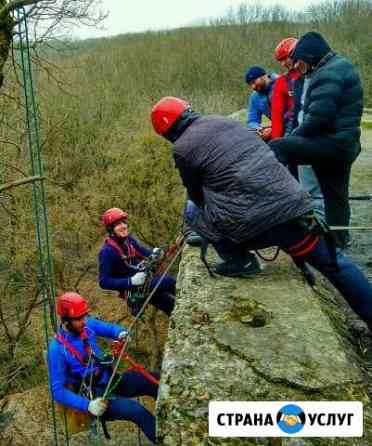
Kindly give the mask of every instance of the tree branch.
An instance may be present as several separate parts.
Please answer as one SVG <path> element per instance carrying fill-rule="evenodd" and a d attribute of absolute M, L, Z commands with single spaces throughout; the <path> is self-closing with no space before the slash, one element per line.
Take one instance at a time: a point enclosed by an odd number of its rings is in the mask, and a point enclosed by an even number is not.
<path fill-rule="evenodd" d="M 20 7 L 29 5 L 33 5 L 40 2 L 42 0 L 13 0 L 6 4 L 0 11 L 0 19 L 2 19 L 6 16 L 12 11 Z"/>
<path fill-rule="evenodd" d="M 5 144 L 12 145 L 16 147 L 18 151 L 18 155 L 20 153 L 22 149 L 21 148 L 19 145 L 11 141 L 1 140 L 0 139 L 0 143 Z"/>
<path fill-rule="evenodd" d="M 44 180 L 46 178 L 43 176 L 31 176 L 33 177 L 28 177 L 23 179 L 1 185 L 0 186 L 0 192 L 2 192 L 5 190 L 7 190 L 17 186 L 32 182 Z"/>

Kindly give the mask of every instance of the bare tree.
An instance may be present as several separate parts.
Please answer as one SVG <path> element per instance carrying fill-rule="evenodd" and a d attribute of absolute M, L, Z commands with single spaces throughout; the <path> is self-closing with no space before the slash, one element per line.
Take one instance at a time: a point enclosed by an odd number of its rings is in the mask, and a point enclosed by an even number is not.
<path fill-rule="evenodd" d="M 54 79 L 57 85 L 62 88 L 60 80 L 55 75 L 56 71 L 52 63 L 45 55 L 45 51 L 39 50 L 53 46 L 53 42 L 57 42 L 66 37 L 74 26 L 99 26 L 107 16 L 101 9 L 101 0 L 0 0 L 0 90 L 3 86 L 5 77 L 9 78 L 10 83 L 18 82 L 17 64 L 13 49 L 17 47 L 17 33 L 19 21 L 26 16 L 28 20 L 29 35 L 32 46 L 32 58 L 34 62 L 48 73 L 48 78 Z M 22 103 L 18 97 L 10 97 L 9 92 L 1 91 L 4 100 L 17 102 L 18 110 L 22 112 L 18 116 L 23 116 Z M 10 144 L 20 152 L 21 149 L 17 143 L 7 136 L 7 138 L 0 138 L 0 144 Z M 1 119 L 0 126 L 6 126 L 8 112 Z M 16 185 L 11 183 L 1 185 L 0 191 Z M 29 179 L 25 176 L 15 182 L 27 183 Z M 12 128 L 18 115 L 11 114 Z M 8 76 L 13 65 L 15 75 Z M 12 58 L 12 64 L 5 65 L 10 58 Z M 18 14 L 19 8 L 22 14 Z M 27 125 L 24 121 L 23 126 Z"/>
<path fill-rule="evenodd" d="M 78 24 L 89 26 L 96 26 L 104 20 L 106 15 L 100 8 L 101 0 L 0 0 L 0 88 L 2 87 L 4 79 L 4 66 L 9 57 L 11 45 L 16 33 L 16 27 L 18 23 L 18 18 L 16 13 L 16 9 L 24 7 L 26 16 L 29 20 L 32 30 L 32 41 L 35 48 L 40 44 L 67 34 L 71 27 Z"/>

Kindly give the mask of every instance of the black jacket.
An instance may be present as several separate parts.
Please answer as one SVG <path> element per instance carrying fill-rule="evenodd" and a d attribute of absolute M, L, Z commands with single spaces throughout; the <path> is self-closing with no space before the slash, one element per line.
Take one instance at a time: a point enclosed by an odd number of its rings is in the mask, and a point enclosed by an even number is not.
<path fill-rule="evenodd" d="M 363 91 L 359 75 L 348 60 L 333 53 L 328 45 L 320 34 L 312 32 L 304 35 L 299 41 L 293 54 L 293 58 L 303 60 L 311 65 L 313 69 L 304 104 L 304 118 L 302 124 L 294 131 L 293 135 L 304 136 L 328 136 L 339 148 L 343 152 L 343 156 L 350 161 L 354 160 L 360 150 L 360 125 L 363 108 Z M 296 98 L 297 104 L 294 110 L 298 111 L 300 97 L 297 93 Z"/>
<path fill-rule="evenodd" d="M 202 209 L 193 224 L 196 231 L 212 242 L 227 238 L 237 243 L 246 241 L 276 225 L 304 214 L 312 209 L 313 205 L 309 196 L 283 165 L 279 163 L 270 148 L 257 136 L 255 131 L 246 128 L 240 122 L 217 116 L 198 117 L 180 134 L 174 144 L 174 159 L 190 198 Z"/>

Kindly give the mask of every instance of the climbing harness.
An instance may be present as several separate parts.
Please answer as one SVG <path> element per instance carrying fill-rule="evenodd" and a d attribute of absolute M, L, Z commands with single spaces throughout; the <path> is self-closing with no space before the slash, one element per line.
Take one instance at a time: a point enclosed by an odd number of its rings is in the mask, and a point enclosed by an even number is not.
<path fill-rule="evenodd" d="M 302 226 L 307 230 L 308 234 L 300 241 L 293 245 L 286 248 L 285 252 L 291 256 L 295 264 L 301 271 L 307 283 L 313 288 L 315 284 L 315 276 L 309 268 L 304 260 L 307 255 L 314 250 L 322 236 L 327 246 L 332 265 L 336 270 L 340 269 L 337 262 L 336 241 L 327 223 L 319 216 L 315 213 L 309 213 L 298 219 Z"/>
<path fill-rule="evenodd" d="M 79 360 L 79 362 L 85 366 L 87 366 L 88 362 L 82 355 L 60 332 L 55 335 L 55 339 L 60 343 L 75 357 Z M 87 355 L 88 353 L 88 359 L 91 357 L 92 353 L 90 346 L 86 350 Z M 80 336 L 81 339 L 87 335 L 85 333 Z M 84 345 L 84 349 L 85 349 L 85 345 L 89 345 L 83 341 Z"/>
<path fill-rule="evenodd" d="M 127 372 L 133 370 L 137 371 L 143 375 L 147 380 L 153 384 L 159 385 L 160 381 L 153 376 L 144 366 L 137 363 L 126 353 L 124 353 L 121 358 L 122 361 L 126 362 L 131 365 L 126 369 Z M 121 341 L 114 341 L 111 345 L 111 353 L 113 358 L 119 357 L 121 349 L 123 345 Z"/>
<path fill-rule="evenodd" d="M 105 240 L 105 244 L 107 244 L 113 248 L 123 261 L 126 267 L 133 269 L 137 271 L 141 269 L 131 263 L 135 258 L 139 259 L 144 260 L 145 258 L 141 253 L 137 251 L 131 243 L 127 241 L 124 242 L 124 246 L 127 250 L 127 254 L 125 254 L 123 247 L 115 240 L 111 237 L 107 237 Z"/>
<path fill-rule="evenodd" d="M 338 269 L 336 247 L 336 243 L 333 235 L 331 231 L 332 227 L 329 227 L 324 220 L 314 213 L 310 213 L 298 219 L 302 225 L 308 232 L 303 239 L 288 247 L 284 251 L 291 256 L 292 259 L 295 264 L 300 270 L 303 275 L 305 280 L 311 287 L 315 287 L 316 281 L 315 276 L 307 264 L 304 259 L 310 252 L 314 250 L 322 237 L 324 237 L 330 256 L 332 265 Z M 275 261 L 280 252 L 281 248 L 278 246 L 272 258 L 266 258 L 257 250 L 255 250 L 256 254 L 262 259 L 266 261 Z"/>
<path fill-rule="evenodd" d="M 139 252 L 135 248 L 127 239 L 124 243 L 124 246 L 122 246 L 115 240 L 111 237 L 106 237 L 105 244 L 110 245 L 122 260 L 127 268 L 135 272 L 144 271 L 146 270 L 145 261 L 146 258 Z M 141 307 L 145 299 L 143 289 L 138 288 L 137 290 L 124 290 L 119 292 L 119 297 L 127 302 L 128 307 L 131 314 L 135 316 Z M 133 263 L 135 259 L 140 259 L 141 261 L 139 264 L 135 265 Z M 127 254 L 124 252 L 124 248 L 126 248 Z"/>
<path fill-rule="evenodd" d="M 99 380 L 106 369 L 109 371 L 112 369 L 113 358 L 109 355 L 105 355 L 98 357 L 95 355 L 89 343 L 86 330 L 83 330 L 80 334 L 80 339 L 82 340 L 85 353 L 87 354 L 87 358 L 84 358 L 82 354 L 60 333 L 55 334 L 55 339 L 65 347 L 85 368 L 89 373 L 85 376 L 80 376 L 76 377 L 76 381 L 80 381 L 79 388 L 77 393 L 84 396 L 90 400 L 94 399 L 97 395 L 97 387 Z M 98 436 L 97 421 L 97 417 L 89 416 L 91 420 L 90 425 L 91 430 L 95 436 Z M 105 438 L 110 439 L 111 438 L 107 428 L 106 420 L 101 416 L 100 421 Z"/>
<path fill-rule="evenodd" d="M 179 246 L 183 244 L 184 240 L 183 235 L 178 235 L 165 252 L 160 258 L 151 255 L 147 258 L 137 251 L 133 245 L 127 242 L 125 246 L 129 254 L 125 255 L 123 248 L 117 241 L 110 237 L 105 238 L 105 243 L 112 247 L 124 262 L 126 267 L 137 272 L 146 272 L 146 277 L 144 285 L 133 290 L 125 290 L 119 292 L 119 296 L 126 301 L 130 312 L 134 317 L 139 313 L 150 291 L 151 280 L 154 276 L 158 276 L 166 269 L 169 262 Z M 136 265 L 131 264 L 136 259 L 141 259 L 140 263 Z M 144 315 L 139 319 L 144 320 Z"/>
<path fill-rule="evenodd" d="M 320 240 L 320 236 L 313 233 L 309 233 L 311 234 L 306 235 L 301 241 L 287 248 L 286 247 L 286 251 L 290 256 L 295 258 L 300 257 L 304 257 L 308 254 L 313 250 Z"/>

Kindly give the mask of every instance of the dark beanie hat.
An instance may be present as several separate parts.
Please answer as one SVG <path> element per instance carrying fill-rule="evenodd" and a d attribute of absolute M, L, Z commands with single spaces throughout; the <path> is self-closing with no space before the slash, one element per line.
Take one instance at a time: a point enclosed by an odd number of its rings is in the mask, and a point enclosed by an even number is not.
<path fill-rule="evenodd" d="M 317 65 L 324 56 L 332 50 L 322 35 L 316 32 L 308 32 L 301 37 L 298 42 L 291 57 L 294 60 L 301 60 L 313 66 Z"/>
<path fill-rule="evenodd" d="M 253 66 L 249 68 L 248 69 L 245 74 L 245 79 L 246 83 L 249 83 L 262 76 L 266 74 L 266 72 L 262 67 L 258 66 Z"/>

